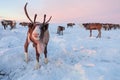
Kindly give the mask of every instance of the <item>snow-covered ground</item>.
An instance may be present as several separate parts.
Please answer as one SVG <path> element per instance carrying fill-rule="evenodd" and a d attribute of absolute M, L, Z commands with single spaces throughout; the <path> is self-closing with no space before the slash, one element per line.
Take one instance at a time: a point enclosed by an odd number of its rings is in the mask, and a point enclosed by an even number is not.
<path fill-rule="evenodd" d="M 94 37 L 97 35 L 97 31 L 93 31 L 93 37 L 89 38 L 89 31 L 86 31 L 82 26 L 78 25 L 76 25 L 72 28 L 66 28 L 63 37 L 61 34 L 61 36 L 56 34 L 57 28 L 58 25 L 61 25 L 66 27 L 66 24 L 54 24 L 50 24 L 49 28 L 50 32 L 50 40 L 48 46 L 48 55 L 49 63 L 47 64 L 44 63 L 44 56 L 45 55 L 41 54 L 40 64 L 41 62 L 41 68 L 38 70 L 34 70 L 35 62 L 36 62 L 35 55 L 35 51 L 32 45 L 33 44 L 30 44 L 29 49 L 29 54 L 30 60 L 28 64 L 24 62 L 24 48 L 23 48 L 26 37 L 27 27 L 23 27 L 18 25 L 16 29 L 11 30 L 10 31 L 8 27 L 7 30 L 3 30 L 3 28 L 0 24 L 0 75 L 0 80 L 120 80 L 120 30 L 116 30 L 106 31 L 102 30 L 102 38 L 99 38 L 101 39 Z"/>

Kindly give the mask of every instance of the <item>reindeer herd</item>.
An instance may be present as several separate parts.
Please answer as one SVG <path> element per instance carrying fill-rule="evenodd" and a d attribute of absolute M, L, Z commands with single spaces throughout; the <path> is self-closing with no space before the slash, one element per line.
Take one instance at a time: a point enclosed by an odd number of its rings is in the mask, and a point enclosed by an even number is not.
<path fill-rule="evenodd" d="M 98 30 L 98 34 L 96 38 L 101 38 L 101 29 L 107 30 L 116 29 L 120 29 L 120 24 L 104 23 L 82 23 L 82 24 L 86 30 L 90 30 L 90 38 L 92 35 L 92 30 Z M 1 23 L 5 30 L 6 30 L 7 27 L 10 26 L 10 30 L 14 29 L 15 27 L 16 29 L 16 24 L 17 24 L 15 20 L 2 20 Z M 58 26 L 57 29 L 57 34 L 62 35 L 63 35 L 63 30 L 64 32 L 65 28 L 64 26 Z M 18 24 L 24 27 L 29 27 L 30 22 L 21 22 Z M 72 27 L 76 24 L 74 23 L 68 23 L 66 24 L 67 28 L 74 28 Z"/>
<path fill-rule="evenodd" d="M 46 14 L 44 14 L 44 17 L 43 22 L 36 22 L 37 14 L 34 15 L 34 20 L 32 20 L 28 14 L 27 9 L 27 4 L 29 3 L 26 3 L 24 7 L 24 11 L 26 16 L 29 20 L 31 22 L 21 22 L 18 24 L 25 27 L 26 25 L 28 28 L 26 40 L 24 46 L 25 61 L 28 63 L 29 59 L 28 54 L 28 47 L 31 41 L 33 44 L 34 49 L 35 47 L 36 55 L 36 62 L 35 69 L 39 69 L 40 68 L 39 59 L 41 53 L 44 53 L 45 60 L 43 61 L 46 63 L 48 63 L 47 54 L 47 47 L 49 40 L 49 28 L 48 30 L 50 19 L 51 21 L 52 15 L 47 21 L 46 18 Z M 102 23 L 84 23 L 82 24 L 86 30 L 90 30 L 90 38 L 92 35 L 92 30 L 98 30 L 98 33 L 97 38 L 101 38 L 101 29 L 103 28 L 105 30 L 111 30 L 112 28 L 115 29 L 120 29 L 120 24 L 116 24 Z M 6 29 L 9 25 L 11 30 L 15 28 L 16 28 L 16 22 L 13 20 L 2 20 L 1 23 L 5 30 L 6 30 Z M 63 35 L 63 30 L 64 32 L 65 28 L 64 26 L 58 26 L 57 29 L 57 34 L 62 35 Z M 67 23 L 67 28 L 74 28 L 72 27 L 76 24 L 74 23 Z"/>
<path fill-rule="evenodd" d="M 92 35 L 92 30 L 98 30 L 98 34 L 96 38 L 101 38 L 101 29 L 107 30 L 116 29 L 120 29 L 120 24 L 116 24 L 104 23 L 84 23 L 82 24 L 86 30 L 90 30 L 90 38 Z"/>
<path fill-rule="evenodd" d="M 16 27 L 16 22 L 12 20 L 2 20 L 1 23 L 5 30 L 8 26 L 12 27 L 10 28 L 11 30 Z"/>

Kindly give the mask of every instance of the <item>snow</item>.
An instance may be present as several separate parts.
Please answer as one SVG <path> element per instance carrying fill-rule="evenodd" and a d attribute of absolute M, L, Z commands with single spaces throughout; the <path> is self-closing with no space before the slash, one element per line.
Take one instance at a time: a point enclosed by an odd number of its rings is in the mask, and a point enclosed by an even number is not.
<path fill-rule="evenodd" d="M 48 57 L 49 61 L 47 65 L 44 62 L 44 56 L 42 53 L 40 59 L 41 68 L 38 70 L 34 70 L 34 67 L 36 62 L 35 55 L 35 51 L 32 45 L 33 44 L 30 44 L 29 49 L 29 56 L 30 60 L 29 63 L 26 63 L 24 57 L 24 43 L 26 39 L 26 35 L 28 28 L 17 25 L 17 28 L 10 31 L 8 27 L 7 30 L 3 30 L 3 28 L 0 24 L 0 74 L 6 74 L 4 75 L 0 75 L 0 80 L 120 80 L 120 34 L 119 36 L 120 30 L 116 30 L 106 31 L 102 30 L 102 38 L 96 38 L 97 32 L 98 31 L 93 31 L 93 37 L 89 37 L 89 31 L 85 30 L 82 26 L 77 24 L 72 28 L 68 28 L 67 29 L 66 24 L 50 24 L 49 28 L 50 32 L 50 40 L 48 46 Z M 65 26 L 65 30 L 62 35 L 60 35 L 56 34 L 57 30 L 57 26 L 59 26 L 60 25 Z"/>

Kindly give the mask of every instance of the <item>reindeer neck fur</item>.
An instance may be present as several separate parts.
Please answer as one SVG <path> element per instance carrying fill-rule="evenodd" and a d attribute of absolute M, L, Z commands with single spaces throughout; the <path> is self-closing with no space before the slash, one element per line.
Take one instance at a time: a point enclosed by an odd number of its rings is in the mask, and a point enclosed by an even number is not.
<path fill-rule="evenodd" d="M 49 40 L 49 30 L 45 30 L 45 31 L 41 33 L 40 37 L 40 41 L 45 44 L 47 44 Z"/>

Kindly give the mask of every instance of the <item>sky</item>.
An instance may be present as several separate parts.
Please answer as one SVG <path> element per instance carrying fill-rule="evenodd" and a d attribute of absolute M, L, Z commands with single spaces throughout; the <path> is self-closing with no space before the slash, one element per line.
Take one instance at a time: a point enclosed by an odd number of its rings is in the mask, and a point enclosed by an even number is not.
<path fill-rule="evenodd" d="M 51 15 L 52 17 L 51 23 L 58 23 L 75 22 L 79 23 L 88 22 L 92 22 L 115 23 L 120 23 L 120 0 L 0 0 L 0 20 L 5 19 L 10 19 L 20 21 L 29 21 L 25 15 L 24 10 L 24 6 L 27 1 L 28 3 L 28 7 L 27 5 L 28 13 L 33 20 L 35 12 L 38 16 L 37 17 L 37 21 L 42 22 L 43 20 L 43 15 L 46 14 L 48 19 Z"/>

